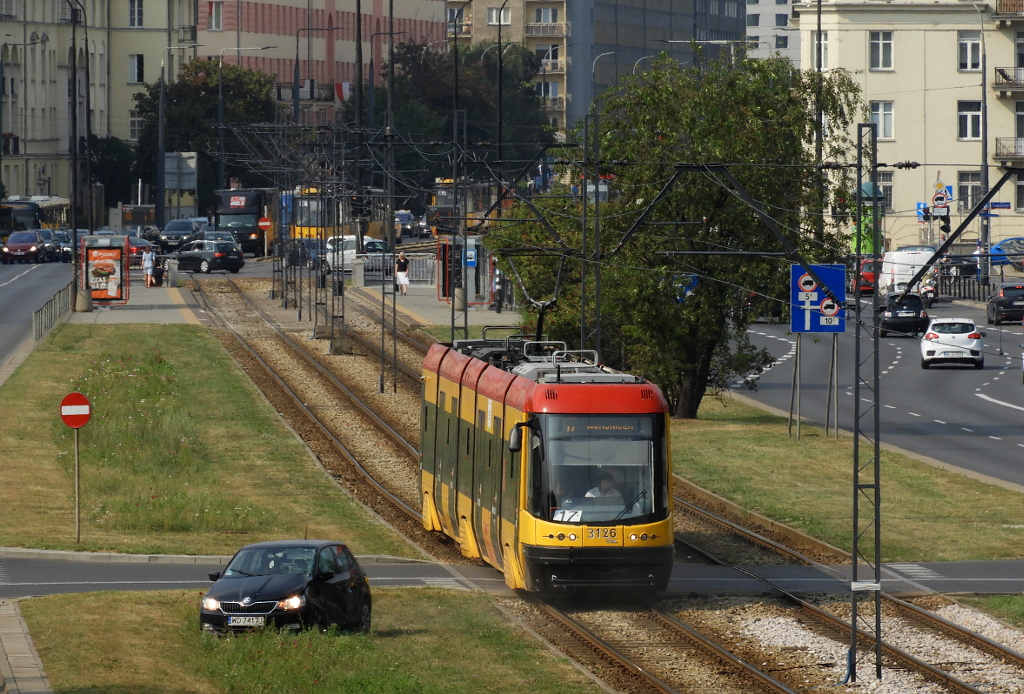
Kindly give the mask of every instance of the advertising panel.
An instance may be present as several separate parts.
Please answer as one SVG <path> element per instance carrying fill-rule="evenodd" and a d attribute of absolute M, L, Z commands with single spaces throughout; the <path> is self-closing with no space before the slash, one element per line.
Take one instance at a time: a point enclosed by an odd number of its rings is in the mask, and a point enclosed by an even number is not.
<path fill-rule="evenodd" d="M 85 268 L 83 279 L 91 293 L 93 303 L 126 303 L 128 299 L 128 283 L 127 254 L 125 245 L 95 246 L 87 244 L 85 248 Z M 122 240 L 126 237 L 114 237 Z"/>

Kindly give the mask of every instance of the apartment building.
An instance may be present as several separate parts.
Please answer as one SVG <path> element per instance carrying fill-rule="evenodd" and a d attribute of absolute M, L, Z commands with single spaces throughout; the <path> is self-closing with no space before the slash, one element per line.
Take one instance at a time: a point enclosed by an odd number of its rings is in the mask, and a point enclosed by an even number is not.
<path fill-rule="evenodd" d="M 281 0 L 274 2 L 230 0 L 201 1 L 198 21 L 199 55 L 275 75 L 282 120 L 309 124 L 333 123 L 336 110 L 345 99 L 352 98 L 354 86 L 361 79 L 357 62 L 362 62 L 361 80 L 365 83 L 372 73 L 379 80 L 380 67 L 386 59 L 390 33 L 396 43 L 411 41 L 422 43 L 445 41 L 444 0 L 353 0 Z M 296 63 L 298 67 L 299 113 L 292 113 Z M 361 56 L 357 55 L 357 21 L 359 25 Z"/>
<path fill-rule="evenodd" d="M 776 55 L 788 58 L 795 66 L 800 67 L 800 34 L 794 22 L 794 0 L 744 0 L 746 5 L 747 56 L 753 58 L 765 58 Z"/>
<path fill-rule="evenodd" d="M 822 69 L 846 68 L 861 85 L 871 121 L 878 126 L 878 160 L 891 166 L 879 167 L 881 191 L 885 195 L 883 229 L 888 246 L 935 242 L 941 239 L 937 220 L 927 221 L 920 208 L 931 206 L 934 195 L 946 189 L 950 194 L 950 225 L 955 229 L 980 197 L 986 181 L 993 187 L 1009 166 L 1024 166 L 1024 5 L 1018 0 L 997 0 L 992 4 L 967 0 L 824 1 L 819 4 L 798 4 L 802 64 L 814 70 L 818 7 L 821 11 Z M 964 238 L 997 242 L 1007 237 L 1024 236 L 1024 179 L 1013 178 L 994 195 L 990 217 L 976 218 L 965 232 Z M 917 161 L 920 168 L 900 171 L 890 165 L 900 161 Z"/>
<path fill-rule="evenodd" d="M 588 113 L 594 98 L 624 75 L 641 72 L 657 54 L 665 50 L 684 65 L 693 62 L 692 40 L 701 37 L 712 57 L 725 46 L 745 39 L 742 0 L 634 0 L 630 2 L 610 2 L 596 0 L 447 0 L 448 38 L 465 44 L 497 41 L 500 27 L 502 42 L 520 43 L 542 58 L 542 71 L 535 79 L 537 91 L 544 98 L 552 124 L 559 128 L 572 127 Z"/>

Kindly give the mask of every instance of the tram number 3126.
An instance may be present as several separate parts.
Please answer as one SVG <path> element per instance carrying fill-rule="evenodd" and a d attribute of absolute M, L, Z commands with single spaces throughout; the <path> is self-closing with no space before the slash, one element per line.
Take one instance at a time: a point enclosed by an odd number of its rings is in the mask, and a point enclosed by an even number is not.
<path fill-rule="evenodd" d="M 607 539 L 614 540 L 617 536 L 616 528 L 597 527 L 587 527 L 588 539 Z"/>

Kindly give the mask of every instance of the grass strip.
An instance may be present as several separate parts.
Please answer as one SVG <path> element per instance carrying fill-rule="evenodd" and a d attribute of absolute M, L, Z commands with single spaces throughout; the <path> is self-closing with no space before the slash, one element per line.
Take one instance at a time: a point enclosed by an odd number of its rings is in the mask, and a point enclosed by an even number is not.
<path fill-rule="evenodd" d="M 369 634 L 322 635 L 311 631 L 293 635 L 268 630 L 238 637 L 220 638 L 201 635 L 198 630 L 199 591 L 117 592 L 49 596 L 21 601 L 21 608 L 56 694 L 169 694 L 200 693 L 262 694 L 351 691 L 366 694 L 449 694 L 461 692 L 530 692 L 536 694 L 573 694 L 593 691 L 593 683 L 572 666 L 508 622 L 482 594 L 434 589 L 390 589 L 374 591 L 374 630 Z"/>
<path fill-rule="evenodd" d="M 673 467 L 677 474 L 750 510 L 802 530 L 825 542 L 850 551 L 852 530 L 853 441 L 851 437 L 827 438 L 823 429 L 802 425 L 800 439 L 787 436 L 787 420 L 727 397 L 704 399 L 699 419 L 672 422 Z M 880 457 L 882 557 L 885 562 L 1018 559 L 1024 556 L 1024 494 L 935 467 L 884 449 Z M 869 464 L 871 452 L 861 447 L 862 465 Z"/>
<path fill-rule="evenodd" d="M 180 325 L 61 325 L 0 389 L 0 411 L 19 413 L 1 430 L 0 503 L 7 520 L 0 528 L 0 546 L 169 554 L 231 554 L 243 543 L 288 537 L 319 537 L 346 540 L 357 553 L 417 556 L 405 542 L 328 481 L 306 449 L 206 328 Z M 90 397 L 93 417 L 80 432 L 81 508 L 81 543 L 75 544 L 74 435 L 59 419 L 59 403 L 66 393 L 77 390 Z"/>

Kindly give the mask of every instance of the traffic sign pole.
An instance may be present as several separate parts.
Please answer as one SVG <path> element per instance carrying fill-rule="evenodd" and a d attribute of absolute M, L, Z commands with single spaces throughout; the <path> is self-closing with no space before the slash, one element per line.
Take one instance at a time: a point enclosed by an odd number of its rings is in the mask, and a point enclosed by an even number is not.
<path fill-rule="evenodd" d="M 91 404 L 86 396 L 78 392 L 71 392 L 61 400 L 60 413 L 62 421 L 68 426 L 74 429 L 75 488 L 75 540 L 76 544 L 80 542 L 80 481 L 79 432 L 80 428 L 86 425 L 91 417 Z"/>

